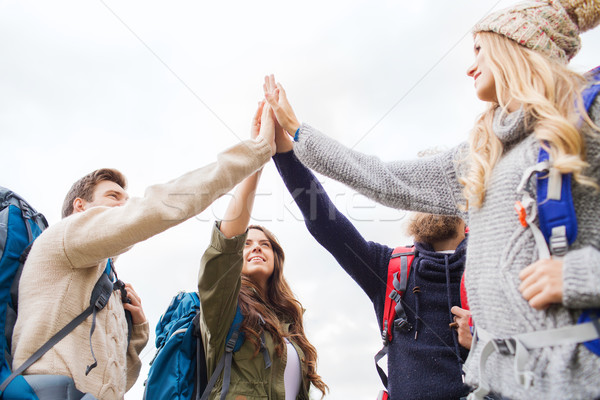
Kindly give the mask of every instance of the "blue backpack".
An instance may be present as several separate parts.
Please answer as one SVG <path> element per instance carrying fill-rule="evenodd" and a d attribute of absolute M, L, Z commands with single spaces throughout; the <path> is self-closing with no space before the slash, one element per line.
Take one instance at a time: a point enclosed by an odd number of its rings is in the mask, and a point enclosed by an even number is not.
<path fill-rule="evenodd" d="M 28 252 L 33 242 L 48 225 L 45 217 L 34 209 L 23 199 L 8 189 L 0 187 L 0 330 L 6 332 L 6 335 L 0 335 L 0 381 L 4 381 L 11 373 L 11 343 L 12 333 L 16 319 L 18 306 L 17 301 L 18 281 Z M 10 388 L 14 388 L 16 393 L 21 392 L 24 398 L 37 399 L 33 391 L 21 376 L 15 378 Z"/>
<path fill-rule="evenodd" d="M 156 400 L 171 399 L 176 400 L 207 399 L 222 371 L 223 373 L 223 384 L 220 399 L 224 399 L 228 391 L 233 352 L 238 351 L 245 339 L 244 334 L 240 330 L 243 317 L 238 305 L 233 323 L 228 332 L 225 352 L 219 361 L 215 370 L 209 380 L 207 375 L 206 360 L 203 343 L 199 328 L 199 313 L 200 301 L 197 293 L 188 293 L 182 292 L 174 297 L 156 327 L 156 339 L 155 343 L 157 350 L 154 358 L 150 363 L 151 367 L 145 385 L 144 400 Z"/>
<path fill-rule="evenodd" d="M 527 219 L 523 206 L 519 203 L 516 207 L 521 219 L 521 223 L 525 226 L 531 226 L 540 254 L 551 255 L 557 257 L 563 257 L 567 252 L 569 247 L 575 240 L 577 236 L 577 219 L 574 206 L 571 188 L 572 174 L 563 174 L 550 172 L 542 165 L 549 161 L 549 153 L 541 146 L 538 156 L 538 169 L 531 169 L 537 174 L 537 186 L 536 193 L 537 213 L 539 221 L 539 231 L 533 222 L 535 214 L 530 215 Z M 588 114 L 594 101 L 600 92 L 600 66 L 585 74 L 590 83 L 582 93 L 583 105 Z M 598 337 L 600 337 L 600 309 L 586 309 L 581 316 L 577 324 L 592 322 L 595 328 Z M 582 342 L 589 350 L 600 356 L 600 339 L 596 339 Z M 521 187 L 523 187 L 526 180 L 525 175 Z"/>
<path fill-rule="evenodd" d="M 36 351 L 32 356 L 16 369 L 12 369 L 12 350 L 11 345 L 12 335 L 18 312 L 18 287 L 22 270 L 34 240 L 49 226 L 45 217 L 28 204 L 24 199 L 8 189 L 0 186 L 0 331 L 4 331 L 6 335 L 0 335 L 0 400 L 38 400 L 64 398 L 71 400 L 82 399 L 91 400 L 96 398 L 90 394 L 84 394 L 76 389 L 70 377 L 54 375 L 21 375 L 24 371 L 92 314 L 94 319 L 97 312 L 103 309 L 114 290 L 121 289 L 122 299 L 126 300 L 126 293 L 122 282 L 116 278 L 110 259 L 105 272 L 101 275 L 92 292 L 90 306 L 59 331 Z M 95 361 L 88 368 L 86 374 L 97 365 Z M 130 315 L 127 322 L 130 324 Z"/>

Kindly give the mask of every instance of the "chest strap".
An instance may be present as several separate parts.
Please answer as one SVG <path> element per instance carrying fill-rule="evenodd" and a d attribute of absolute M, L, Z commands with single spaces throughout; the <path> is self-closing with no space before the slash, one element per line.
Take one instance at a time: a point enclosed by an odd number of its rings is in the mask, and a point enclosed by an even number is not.
<path fill-rule="evenodd" d="M 512 356 L 514 360 L 514 368 L 515 378 L 519 385 L 526 389 L 530 388 L 534 383 L 534 373 L 525 369 L 529 359 L 529 351 L 552 346 L 578 344 L 598 339 L 600 336 L 596 328 L 600 323 L 599 316 L 596 316 L 593 321 L 564 327 L 520 334 L 507 338 L 496 338 L 490 333 L 480 327 L 476 327 L 471 349 L 474 355 L 475 347 L 484 342 L 479 359 L 479 384 L 476 390 L 469 394 L 467 400 L 482 400 L 490 391 L 489 385 L 485 377 L 485 368 L 488 358 L 496 352 L 504 356 Z"/>

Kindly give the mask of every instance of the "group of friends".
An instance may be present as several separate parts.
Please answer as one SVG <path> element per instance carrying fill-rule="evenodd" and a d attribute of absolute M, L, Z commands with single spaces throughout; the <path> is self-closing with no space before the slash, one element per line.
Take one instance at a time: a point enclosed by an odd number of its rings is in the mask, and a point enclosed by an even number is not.
<path fill-rule="evenodd" d="M 475 60 L 466 73 L 473 78 L 477 97 L 488 105 L 475 124 L 468 140 L 445 152 L 413 160 L 386 162 L 347 148 L 296 117 L 283 88 L 272 75 L 265 78 L 264 95 L 253 120 L 250 138 L 218 154 L 217 161 L 168 182 L 148 187 L 143 197 L 129 197 L 124 175 L 113 169 L 96 170 L 76 182 L 66 196 L 61 221 L 45 230 L 32 247 L 20 280 L 19 313 L 13 336 L 13 366 L 20 365 L 66 323 L 88 306 L 90 293 L 109 262 L 118 273 L 118 256 L 137 244 L 200 213 L 219 197 L 236 187 L 224 218 L 212 225 L 212 236 L 198 274 L 199 318 L 209 376 L 222 356 L 238 303 L 244 318 L 241 330 L 247 338 L 234 356 L 227 399 L 309 399 L 309 391 L 327 394 L 328 387 L 317 371 L 317 351 L 304 332 L 302 307 L 283 275 L 284 253 L 281 244 L 267 228 L 249 224 L 257 185 L 264 165 L 273 159 L 284 183 L 302 212 L 308 230 L 371 299 L 379 323 L 383 318 L 388 270 L 394 248 L 366 240 L 333 203 L 311 170 L 341 182 L 383 205 L 416 212 L 410 226 L 415 255 L 402 302 L 412 329 L 395 332 L 387 350 L 389 399 L 591 399 L 600 398 L 600 357 L 580 343 L 540 346 L 524 352 L 509 349 L 517 335 L 573 326 L 585 309 L 600 308 L 600 100 L 595 100 L 587 112 L 583 107 L 581 94 L 589 80 L 567 66 L 580 47 L 580 33 L 600 24 L 599 0 L 533 0 L 487 15 L 473 29 Z M 52 374 L 70 376 L 78 389 L 101 399 L 121 399 L 138 377 L 141 368 L 140 353 L 148 341 L 149 326 L 135 290 L 129 283 L 121 293 L 113 292 L 105 310 L 96 315 L 94 336 L 89 336 L 92 322 L 89 318 L 24 372 L 28 374 Z M 563 257 L 543 258 L 530 226 L 523 225 L 512 207 L 523 198 L 518 189 L 525 172 L 536 163 L 540 147 L 548 151 L 552 170 L 573 175 L 572 192 L 578 227 L 577 238 Z M 463 277 L 470 310 L 461 307 L 461 281 Z M 222 379 L 218 380 L 209 399 L 220 398 Z M 98 365 L 86 373 L 92 347 Z M 129 331 L 123 308 L 131 313 L 133 328 Z M 271 361 L 265 366 L 264 351 Z"/>

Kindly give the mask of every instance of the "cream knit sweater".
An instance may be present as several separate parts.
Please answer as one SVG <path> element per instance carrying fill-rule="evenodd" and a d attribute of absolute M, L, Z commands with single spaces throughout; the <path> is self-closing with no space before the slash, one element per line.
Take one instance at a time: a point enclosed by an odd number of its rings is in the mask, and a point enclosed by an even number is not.
<path fill-rule="evenodd" d="M 107 258 L 122 254 L 135 244 L 184 221 L 196 215 L 247 176 L 258 169 L 270 159 L 270 146 L 262 137 L 255 140 L 247 140 L 219 154 L 216 162 L 188 173 L 170 182 L 149 187 L 142 198 L 132 198 L 122 207 L 95 207 L 64 219 L 46 230 L 35 242 L 22 274 L 19 290 L 19 315 L 13 337 L 13 367 L 18 367 L 47 340 L 88 306 L 92 289 L 105 268 Z M 99 365 L 86 376 L 86 366 L 93 362 L 89 341 L 92 318 L 90 317 L 28 369 L 25 374 L 59 374 L 73 377 L 77 388 L 102 400 L 121 399 L 137 378 L 141 365 L 139 354 L 148 340 L 148 323 L 135 326 L 129 348 L 127 348 L 127 326 L 121 301 L 118 293 L 113 293 L 105 309 L 98 313 L 92 344 Z"/>

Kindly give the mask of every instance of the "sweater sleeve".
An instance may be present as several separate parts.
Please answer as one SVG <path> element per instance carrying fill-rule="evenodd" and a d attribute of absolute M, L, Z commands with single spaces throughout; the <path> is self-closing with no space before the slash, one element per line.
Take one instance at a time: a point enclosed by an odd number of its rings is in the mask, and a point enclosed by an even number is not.
<path fill-rule="evenodd" d="M 587 246 L 580 249 L 571 251 L 564 257 L 563 272 L 563 303 L 566 307 L 573 308 L 583 308 L 600 307 L 600 251 L 592 246 Z"/>
<path fill-rule="evenodd" d="M 270 146 L 263 137 L 257 139 L 244 141 L 224 151 L 217 156 L 217 161 L 190 172 L 170 182 L 148 187 L 143 198 L 131 198 L 123 207 L 94 207 L 86 211 L 69 216 L 65 221 L 66 225 L 63 238 L 63 247 L 65 255 L 74 268 L 96 266 L 101 260 L 123 253 L 136 243 L 147 239 L 200 213 L 215 200 L 230 190 L 243 179 L 264 165 L 270 158 Z"/>
<path fill-rule="evenodd" d="M 340 265 L 359 285 L 366 294 L 372 299 L 378 298 L 385 290 L 387 275 L 387 267 L 392 249 L 386 246 L 372 242 L 367 242 L 352 224 L 335 206 L 315 176 L 303 165 L 297 159 L 292 151 L 278 154 L 274 158 L 276 166 L 286 186 L 303 215 L 307 227 L 312 236 L 328 251 L 332 254 Z"/>
<path fill-rule="evenodd" d="M 372 199 L 387 206 L 407 210 L 446 215 L 459 215 L 464 219 L 468 216 L 458 208 L 462 202 L 461 185 L 458 183 L 459 169 L 459 161 L 463 156 L 466 143 L 446 152 L 429 157 L 408 161 L 383 162 L 377 157 L 365 155 L 344 146 L 308 125 L 303 123 L 300 128 L 299 141 L 294 144 L 294 152 L 300 161 L 308 167 L 324 175 L 339 181 Z"/>
<path fill-rule="evenodd" d="M 129 390 L 134 384 L 138 378 L 142 363 L 140 358 L 140 354 L 147 344 L 149 336 L 149 325 L 147 321 L 141 324 L 133 325 L 132 334 L 127 353 L 127 377 L 126 390 Z"/>
<path fill-rule="evenodd" d="M 243 265 L 242 254 L 247 235 L 247 233 L 227 239 L 220 230 L 218 223 L 214 225 L 210 245 L 202 257 L 198 278 L 198 290 L 200 301 L 201 316 L 200 321 L 207 363 L 207 368 L 210 375 L 215 368 L 217 361 L 221 356 L 225 348 L 226 337 L 235 315 L 241 284 L 241 273 Z"/>

